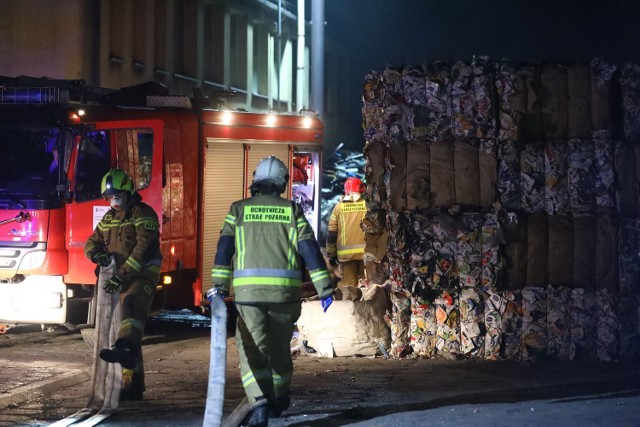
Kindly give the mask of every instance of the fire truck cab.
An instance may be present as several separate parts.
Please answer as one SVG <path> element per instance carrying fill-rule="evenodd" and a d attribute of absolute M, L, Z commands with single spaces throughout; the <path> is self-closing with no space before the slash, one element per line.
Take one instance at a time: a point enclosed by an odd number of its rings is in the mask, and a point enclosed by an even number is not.
<path fill-rule="evenodd" d="M 272 154 L 289 164 L 291 177 L 286 196 L 300 203 L 317 234 L 319 225 L 321 161 L 323 126 L 315 114 L 263 114 L 208 108 L 205 99 L 168 95 L 159 84 L 150 83 L 118 90 L 90 88 L 81 81 L 0 77 L 0 149 L 4 160 L 0 172 L 0 322 L 9 324 L 34 323 L 45 325 L 91 323 L 91 304 L 96 277 L 95 265 L 84 257 L 85 242 L 109 207 L 100 192 L 101 177 L 112 167 L 122 168 L 131 176 L 142 199 L 156 210 L 161 223 L 162 273 L 154 306 L 171 309 L 202 306 L 203 295 L 211 285 L 210 274 L 220 229 L 231 202 L 247 196 L 254 168 L 262 158 Z"/>

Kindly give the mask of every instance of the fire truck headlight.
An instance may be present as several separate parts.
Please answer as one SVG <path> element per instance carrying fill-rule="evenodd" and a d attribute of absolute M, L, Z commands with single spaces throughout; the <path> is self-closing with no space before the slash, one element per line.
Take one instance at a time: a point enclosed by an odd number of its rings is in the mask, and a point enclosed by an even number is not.
<path fill-rule="evenodd" d="M 43 265 L 45 259 L 46 251 L 32 251 L 34 252 L 27 253 L 23 259 L 20 265 L 20 270 L 31 270 L 39 268 Z"/>
<path fill-rule="evenodd" d="M 308 128 L 310 128 L 312 124 L 312 119 L 309 117 L 304 117 L 302 120 L 303 127 Z"/>

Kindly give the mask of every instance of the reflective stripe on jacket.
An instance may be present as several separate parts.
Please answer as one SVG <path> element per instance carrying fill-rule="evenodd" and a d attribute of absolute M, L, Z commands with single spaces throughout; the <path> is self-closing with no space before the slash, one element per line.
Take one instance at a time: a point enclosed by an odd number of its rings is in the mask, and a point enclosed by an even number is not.
<path fill-rule="evenodd" d="M 365 245 L 365 236 L 360 226 L 360 224 L 366 212 L 366 201 L 361 198 L 356 201 L 348 201 L 344 199 L 336 204 L 331 214 L 328 226 L 327 244 L 326 248 L 328 257 L 337 257 L 338 261 L 342 262 L 356 260 L 363 260 Z"/>
<path fill-rule="evenodd" d="M 302 209 L 298 204 L 275 195 L 259 195 L 233 203 L 223 223 L 212 273 L 213 284 L 228 292 L 231 281 L 233 284 L 236 303 L 263 302 L 292 302 L 300 299 L 303 266 L 307 267 L 318 293 L 321 297 L 330 295 L 333 291 L 333 285 L 311 227 L 304 216 Z"/>
<path fill-rule="evenodd" d="M 107 211 L 86 243 L 84 248 L 85 256 L 90 260 L 99 252 L 106 252 L 115 258 L 117 269 L 117 273 L 129 281 L 139 277 L 144 277 L 156 283 L 159 279 L 162 256 L 160 250 L 159 225 L 158 217 L 153 208 L 142 202 L 138 194 L 134 193 L 131 203 L 124 211 L 118 212 L 112 209 Z"/>

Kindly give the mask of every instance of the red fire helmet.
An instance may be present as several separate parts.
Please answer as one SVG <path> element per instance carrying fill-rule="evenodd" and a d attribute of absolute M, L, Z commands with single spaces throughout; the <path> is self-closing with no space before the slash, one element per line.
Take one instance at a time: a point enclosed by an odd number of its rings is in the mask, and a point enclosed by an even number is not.
<path fill-rule="evenodd" d="M 345 181 L 344 190 L 345 191 L 345 195 L 347 195 L 351 193 L 361 193 L 362 191 L 363 184 L 361 180 L 355 177 L 350 177 Z"/>

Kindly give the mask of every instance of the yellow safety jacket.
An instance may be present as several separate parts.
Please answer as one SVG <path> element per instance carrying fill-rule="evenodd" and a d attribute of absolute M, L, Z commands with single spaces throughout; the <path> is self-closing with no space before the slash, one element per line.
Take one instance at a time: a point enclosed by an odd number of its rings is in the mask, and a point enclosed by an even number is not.
<path fill-rule="evenodd" d="M 365 235 L 360 226 L 360 224 L 366 212 L 366 207 L 365 200 L 359 197 L 356 197 L 352 194 L 344 197 L 334 208 L 329 220 L 328 229 L 326 250 L 329 257 L 337 257 L 339 262 L 343 262 L 357 260 L 363 260 L 365 245 Z"/>

